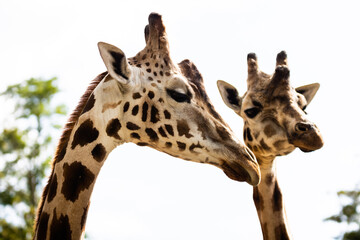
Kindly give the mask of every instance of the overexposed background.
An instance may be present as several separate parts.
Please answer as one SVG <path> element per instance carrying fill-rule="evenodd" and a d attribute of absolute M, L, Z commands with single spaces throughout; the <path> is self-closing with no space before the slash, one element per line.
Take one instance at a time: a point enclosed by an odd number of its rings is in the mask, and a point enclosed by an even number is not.
<path fill-rule="evenodd" d="M 129 58 L 145 47 L 143 32 L 149 13 L 156 12 L 162 14 L 169 38 L 172 57 L 177 63 L 188 57 L 194 62 L 204 77 L 206 89 L 217 110 L 241 139 L 243 120 L 223 104 L 215 83 L 220 78 L 236 86 L 241 93 L 245 93 L 247 72 L 246 57 L 249 52 L 257 52 L 260 68 L 269 74 L 274 71 L 276 54 L 283 49 L 287 51 L 293 87 L 318 82 L 322 86 L 307 111 L 309 118 L 315 122 L 323 133 L 325 145 L 321 150 L 306 154 L 298 150 L 285 157 L 278 158 L 278 173 L 285 200 L 290 227 L 295 239 L 331 239 L 339 234 L 343 226 L 322 220 L 339 211 L 339 201 L 335 193 L 341 189 L 351 189 L 360 181 L 359 126 L 359 67 L 360 63 L 359 2 L 355 0 L 291 1 L 242 0 L 202 1 L 191 0 L 173 1 L 132 1 L 128 0 L 76 1 L 1 0 L 0 8 L 0 92 L 10 84 L 14 84 L 32 77 L 50 78 L 56 76 L 62 92 L 58 100 L 66 103 L 70 113 L 91 80 L 105 69 L 96 45 L 101 40 L 120 47 Z M 146 239 L 203 239 L 214 240 L 263 239 L 252 199 L 252 189 L 249 185 L 230 180 L 218 169 L 212 166 L 183 161 L 145 147 L 141 148 L 133 144 L 124 144 L 113 151 L 104 165 L 96 184 L 88 217 L 86 232 L 91 239 L 125 239 L 129 240 Z M 1 119 L 12 110 L 1 104 Z"/>

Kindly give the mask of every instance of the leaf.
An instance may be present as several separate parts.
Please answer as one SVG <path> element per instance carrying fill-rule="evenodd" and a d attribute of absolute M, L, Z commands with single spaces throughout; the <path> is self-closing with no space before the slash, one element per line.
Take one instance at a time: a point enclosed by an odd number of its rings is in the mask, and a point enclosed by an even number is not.
<path fill-rule="evenodd" d="M 55 113 L 59 114 L 64 115 L 66 114 L 67 110 L 66 106 L 63 104 L 61 105 L 56 106 L 55 111 Z"/>
<path fill-rule="evenodd" d="M 2 133 L 0 135 L 0 150 L 3 154 L 12 153 L 12 152 L 24 149 L 26 145 L 25 141 L 23 140 L 24 134 L 24 132 L 22 132 L 18 129 L 16 128 L 12 128 L 14 129 L 4 129 Z"/>
<path fill-rule="evenodd" d="M 340 216 L 336 215 L 329 217 L 324 220 L 327 221 L 334 221 L 339 223 L 343 221 L 342 220 Z"/>
<path fill-rule="evenodd" d="M 66 107 L 62 104 L 57 105 L 52 103 L 53 96 L 59 92 L 56 82 L 56 78 L 52 78 L 47 80 L 32 78 L 23 82 L 9 86 L 4 92 L 0 93 L 0 97 L 11 98 L 11 102 L 14 113 L 7 118 L 15 127 L 8 129 L 4 129 L 0 134 L 0 153 L 2 156 L 0 168 L 0 205 L 10 208 L 18 217 L 24 219 L 15 225 L 8 218 L 0 219 L 0 239 L 9 239 L 13 240 L 22 239 L 31 240 L 33 222 L 37 206 L 37 202 L 40 197 L 39 190 L 43 188 L 44 177 L 48 174 L 51 158 L 44 154 L 44 150 L 52 143 L 52 136 L 47 133 L 54 133 L 52 124 L 47 122 L 56 114 L 56 118 L 66 113 Z"/>

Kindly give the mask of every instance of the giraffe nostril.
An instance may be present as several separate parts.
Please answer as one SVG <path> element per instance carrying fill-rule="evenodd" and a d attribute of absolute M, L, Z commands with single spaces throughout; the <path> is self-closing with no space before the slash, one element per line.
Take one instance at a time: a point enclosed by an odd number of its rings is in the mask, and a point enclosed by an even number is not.
<path fill-rule="evenodd" d="M 312 129 L 313 128 L 311 124 L 305 123 L 297 123 L 295 126 L 295 130 L 298 132 L 306 132 Z"/>

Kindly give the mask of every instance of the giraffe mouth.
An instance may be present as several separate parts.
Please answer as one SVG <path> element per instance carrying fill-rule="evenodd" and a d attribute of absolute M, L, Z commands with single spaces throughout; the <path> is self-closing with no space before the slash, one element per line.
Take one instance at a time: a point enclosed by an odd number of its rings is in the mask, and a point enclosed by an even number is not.
<path fill-rule="evenodd" d="M 306 153 L 314 151 L 320 149 L 324 144 L 322 137 L 322 136 L 317 128 L 312 128 L 306 132 L 302 134 L 293 133 L 293 135 L 289 138 L 289 142 L 300 149 L 301 151 Z"/>
<path fill-rule="evenodd" d="M 307 136 L 303 136 L 300 138 L 292 140 L 292 144 L 296 147 L 298 147 L 302 152 L 306 152 L 305 153 L 314 151 L 320 149 L 323 145 L 324 144 L 321 136 L 312 134 L 313 135 Z"/>
<path fill-rule="evenodd" d="M 245 181 L 250 184 L 253 185 L 253 183 L 250 175 L 247 170 L 240 165 L 241 164 L 235 163 L 231 164 L 231 167 L 228 163 L 224 162 L 221 167 L 226 175 L 231 179 L 237 181 L 243 182 Z"/>

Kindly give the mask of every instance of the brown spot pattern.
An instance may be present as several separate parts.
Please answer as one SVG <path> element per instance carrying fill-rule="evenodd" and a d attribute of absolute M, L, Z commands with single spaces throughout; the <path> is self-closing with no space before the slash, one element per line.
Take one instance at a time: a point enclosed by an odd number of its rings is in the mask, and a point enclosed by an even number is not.
<path fill-rule="evenodd" d="M 248 140 L 248 141 L 252 141 L 253 139 L 252 134 L 251 136 L 251 132 L 249 128 L 246 128 L 246 136 Z"/>
<path fill-rule="evenodd" d="M 139 126 L 131 122 L 127 122 L 126 127 L 130 130 L 138 130 L 141 128 Z"/>
<path fill-rule="evenodd" d="M 203 147 L 203 146 L 199 144 L 201 143 L 194 144 L 195 143 L 191 144 L 189 148 L 190 152 L 191 152 L 195 153 L 194 149 L 198 148 L 202 149 Z"/>
<path fill-rule="evenodd" d="M 264 129 L 264 132 L 266 136 L 270 138 L 271 137 L 276 133 L 276 130 L 270 125 L 266 125 Z"/>
<path fill-rule="evenodd" d="M 282 150 L 284 145 L 285 145 L 286 141 L 284 140 L 279 140 L 273 143 L 274 147 L 278 149 L 278 150 Z"/>
<path fill-rule="evenodd" d="M 98 138 L 99 133 L 97 129 L 93 127 L 93 122 L 89 119 L 88 119 L 82 123 L 76 131 L 74 135 L 74 138 L 72 144 L 72 149 L 73 149 L 78 145 L 83 146 L 94 141 Z"/>
<path fill-rule="evenodd" d="M 66 153 L 66 149 L 68 144 L 68 142 L 65 143 L 60 145 L 59 146 L 57 150 L 57 154 L 58 153 L 55 157 L 55 161 L 56 163 L 61 161 L 64 157 Z"/>
<path fill-rule="evenodd" d="M 159 132 L 162 137 L 167 137 L 167 136 L 163 128 L 160 126 L 158 129 Z"/>
<path fill-rule="evenodd" d="M 155 142 L 159 140 L 157 133 L 151 128 L 146 128 L 145 131 L 149 137 L 151 141 L 154 141 Z"/>
<path fill-rule="evenodd" d="M 138 92 L 135 93 L 134 92 L 132 97 L 134 98 L 132 99 L 136 99 L 141 98 L 141 94 Z"/>
<path fill-rule="evenodd" d="M 171 125 L 165 124 L 165 128 L 170 135 L 173 136 L 174 136 L 174 134 L 173 129 Z"/>
<path fill-rule="evenodd" d="M 123 111 L 124 113 L 128 111 L 130 103 L 129 105 L 129 102 L 127 102 L 124 104 Z"/>
<path fill-rule="evenodd" d="M 283 205 L 282 204 L 282 194 L 277 181 L 276 180 L 273 194 L 273 199 L 272 197 L 273 203 L 273 208 L 274 212 L 282 210 Z"/>
<path fill-rule="evenodd" d="M 261 139 L 260 144 L 263 149 L 267 151 L 271 150 L 270 149 L 270 147 L 265 143 L 264 139 Z"/>
<path fill-rule="evenodd" d="M 94 94 L 91 94 L 91 95 L 88 100 L 81 114 L 85 114 L 83 113 L 87 112 L 92 109 L 95 103 L 95 99 Z"/>
<path fill-rule="evenodd" d="M 131 133 L 130 136 L 135 139 L 140 139 L 140 135 L 139 134 L 134 132 L 135 133 Z"/>
<path fill-rule="evenodd" d="M 57 180 L 57 176 L 58 175 L 54 174 L 51 179 L 48 192 L 47 198 L 47 202 L 50 203 L 56 195 L 58 184 Z"/>
<path fill-rule="evenodd" d="M 121 124 L 118 118 L 113 118 L 115 119 L 110 120 L 106 128 L 106 132 L 108 136 L 113 137 L 119 140 L 120 140 L 120 135 L 119 137 L 118 132 L 121 128 Z"/>
<path fill-rule="evenodd" d="M 274 178 L 274 174 L 272 173 L 270 173 L 266 175 L 265 179 L 265 183 L 269 186 L 272 184 L 275 179 Z"/>
<path fill-rule="evenodd" d="M 56 213 L 56 209 L 54 209 L 53 219 L 52 220 L 50 228 L 50 239 L 53 240 L 71 240 L 71 233 L 72 233 L 70 225 L 68 216 L 65 216 L 61 214 L 59 218 L 57 218 Z"/>
<path fill-rule="evenodd" d="M 91 203 L 88 203 L 88 204 L 84 209 L 81 219 L 81 226 L 80 226 L 82 231 L 84 231 L 85 226 L 87 217 L 88 210 L 89 208 L 89 204 Z"/>
<path fill-rule="evenodd" d="M 42 212 L 39 221 L 39 225 L 37 231 L 37 239 L 40 240 L 46 240 L 47 231 L 49 218 L 50 217 L 48 213 L 44 212 Z"/>
<path fill-rule="evenodd" d="M 260 195 L 258 187 L 254 187 L 253 192 L 253 200 L 255 204 L 257 211 L 263 211 L 264 207 L 264 201 L 261 195 Z"/>
<path fill-rule="evenodd" d="M 103 105 L 102 112 L 103 114 L 106 110 L 110 109 L 113 109 L 120 105 L 122 101 L 121 99 L 120 101 L 119 101 L 116 103 L 106 103 Z"/>
<path fill-rule="evenodd" d="M 144 142 L 138 142 L 137 145 L 140 146 L 148 146 L 148 143 Z"/>
<path fill-rule="evenodd" d="M 164 110 L 164 113 L 165 119 L 171 119 L 171 114 L 166 110 Z"/>
<path fill-rule="evenodd" d="M 181 136 L 185 135 L 185 137 L 189 138 L 193 137 L 193 135 L 189 133 L 190 129 L 188 125 L 186 120 L 177 120 L 177 128 L 179 136 Z"/>
<path fill-rule="evenodd" d="M 148 93 L 148 97 L 151 99 L 153 99 L 155 95 L 153 91 L 149 91 Z"/>
<path fill-rule="evenodd" d="M 132 115 L 135 116 L 136 116 L 139 110 L 139 106 L 137 105 L 133 107 L 132 111 Z"/>
<path fill-rule="evenodd" d="M 93 91 L 104 78 L 108 73 L 104 72 L 98 75 L 90 84 L 85 92 L 82 96 L 78 104 L 75 109 L 71 114 L 65 126 L 55 153 L 54 162 L 53 160 L 53 165 L 57 163 L 62 160 L 66 152 L 66 148 L 70 138 L 71 134 L 76 123 L 77 123 L 82 111 L 88 100 Z M 40 217 L 49 188 L 50 180 L 45 187 L 40 201 L 36 218 L 35 229 L 38 229 Z M 52 170 L 51 176 L 54 174 Z"/>
<path fill-rule="evenodd" d="M 186 144 L 181 142 L 177 141 L 177 144 L 180 151 L 184 151 L 186 148 Z"/>
<path fill-rule="evenodd" d="M 84 189 L 88 189 L 90 185 L 94 182 L 95 176 L 88 168 L 79 162 L 74 162 L 70 165 L 66 162 L 63 167 L 64 168 L 63 177 L 64 175 L 64 180 L 61 191 L 65 198 L 70 201 L 74 202 L 78 199 L 80 192 L 86 190 Z"/>
<path fill-rule="evenodd" d="M 287 232 L 287 231 L 286 227 L 284 223 L 281 224 L 281 225 L 275 228 L 275 238 L 281 240 L 290 240 L 289 235 Z"/>
<path fill-rule="evenodd" d="M 228 130 L 222 126 L 221 125 L 217 125 L 216 127 L 216 131 L 221 138 L 222 140 L 227 141 L 231 139 L 231 136 Z"/>
<path fill-rule="evenodd" d="M 263 223 L 265 224 L 261 224 L 262 231 L 263 235 L 263 240 L 271 240 L 269 236 L 269 231 L 267 225 L 267 223 Z"/>
<path fill-rule="evenodd" d="M 98 144 L 93 148 L 92 152 L 91 152 L 94 159 L 98 162 L 102 162 L 104 159 L 106 155 L 106 150 L 104 146 L 100 143 Z"/>
<path fill-rule="evenodd" d="M 144 102 L 143 106 L 142 107 L 142 120 L 144 123 L 147 119 L 148 106 L 147 102 Z"/>
<path fill-rule="evenodd" d="M 152 123 L 156 123 L 160 120 L 159 116 L 159 112 L 157 108 L 154 106 L 152 106 L 151 109 L 151 116 L 150 120 Z"/>

